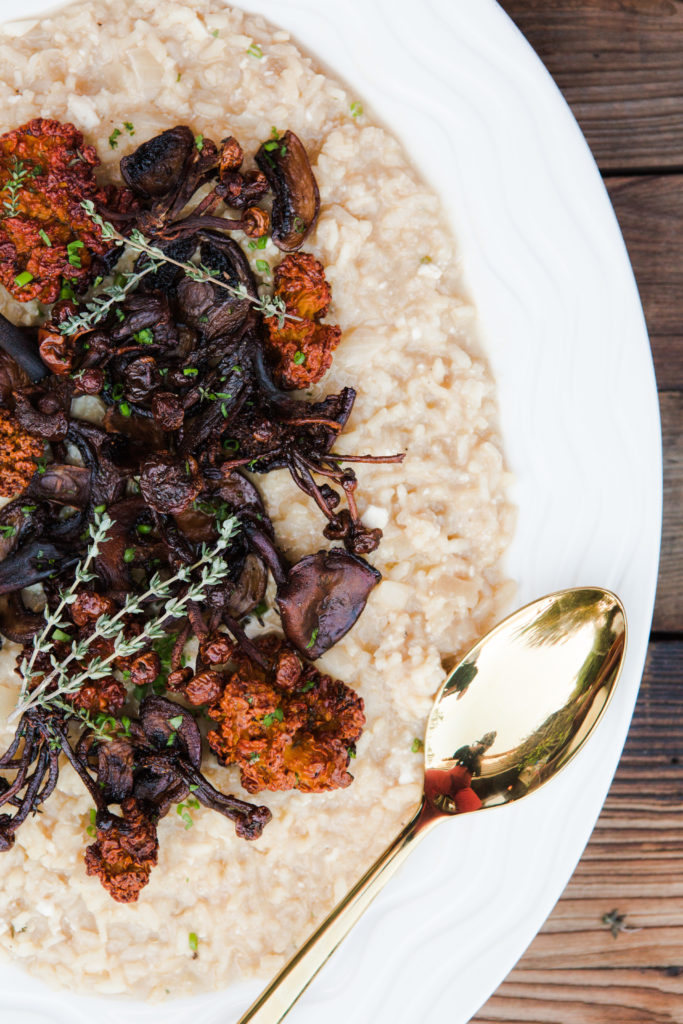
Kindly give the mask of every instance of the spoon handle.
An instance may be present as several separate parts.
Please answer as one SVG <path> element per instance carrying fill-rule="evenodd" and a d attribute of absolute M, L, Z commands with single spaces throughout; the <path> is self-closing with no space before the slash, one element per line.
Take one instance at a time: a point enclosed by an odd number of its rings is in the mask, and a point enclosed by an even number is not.
<path fill-rule="evenodd" d="M 340 902 L 285 966 L 240 1019 L 237 1024 L 277 1024 L 282 1021 L 297 1000 L 386 883 L 392 876 L 430 826 L 439 820 L 439 816 L 430 811 L 423 801 L 415 815 L 366 873 Z"/>

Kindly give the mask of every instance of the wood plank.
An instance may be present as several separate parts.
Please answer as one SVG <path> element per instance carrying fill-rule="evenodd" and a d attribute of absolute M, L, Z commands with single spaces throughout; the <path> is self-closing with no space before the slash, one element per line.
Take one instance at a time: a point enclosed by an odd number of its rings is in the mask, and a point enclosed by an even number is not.
<path fill-rule="evenodd" d="M 581 862 L 550 918 L 511 974 L 479 1012 L 471 1024 L 515 1024 L 522 1021 L 552 1024 L 683 1024 L 683 734 L 683 640 L 662 640 L 652 643 L 631 730 L 608 799 Z M 620 932 L 615 939 L 601 918 L 615 909 L 625 915 L 625 925 L 640 930 Z"/>
<path fill-rule="evenodd" d="M 664 470 L 664 502 L 662 540 L 658 586 L 653 626 L 656 631 L 680 631 L 683 626 L 683 391 L 660 392 L 660 408 L 662 420 L 662 435 Z"/>
<path fill-rule="evenodd" d="M 659 389 L 683 389 L 683 244 L 683 175 L 609 179 L 606 183 L 628 250 L 642 301 L 651 341 Z"/>
<path fill-rule="evenodd" d="M 678 0 L 501 0 L 502 5 L 537 51 L 567 98 L 604 173 L 621 173 L 683 166 L 683 83 L 680 64 L 683 51 L 683 4 Z"/>

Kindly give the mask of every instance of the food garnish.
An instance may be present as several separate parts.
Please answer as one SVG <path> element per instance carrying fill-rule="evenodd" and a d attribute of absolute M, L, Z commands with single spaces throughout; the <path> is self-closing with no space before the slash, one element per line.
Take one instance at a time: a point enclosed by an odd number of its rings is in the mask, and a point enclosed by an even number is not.
<path fill-rule="evenodd" d="M 93 279 L 92 267 L 111 248 L 103 241 L 97 227 L 81 208 L 82 200 L 95 201 L 118 215 L 127 209 L 133 200 L 128 189 L 98 187 L 93 172 L 100 162 L 93 147 L 85 145 L 82 134 L 72 125 L 42 118 L 38 118 L 0 137 L 0 281 L 14 297 L 24 302 L 34 299 L 47 303 L 56 302 L 65 279 L 83 288 Z"/>
<path fill-rule="evenodd" d="M 24 331 L 0 319 L 0 488 L 11 499 L 0 512 L 0 633 L 20 645 L 16 736 L 0 760 L 0 849 L 11 849 L 17 829 L 54 792 L 63 753 L 94 801 L 85 866 L 119 902 L 136 901 L 158 859 L 157 823 L 173 808 L 187 830 L 202 806 L 232 819 L 239 837 L 256 839 L 270 818 L 270 810 L 218 791 L 202 773 L 203 741 L 196 718 L 207 718 L 209 747 L 222 765 L 236 764 L 246 792 L 288 789 L 319 793 L 351 784 L 348 768 L 365 721 L 361 696 L 311 664 L 352 628 L 381 576 L 364 557 L 377 548 L 382 531 L 364 526 L 355 501 L 357 479 L 349 463 L 400 462 L 402 455 L 344 455 L 333 451 L 355 403 L 352 387 L 314 401 L 291 393 L 323 378 L 342 332 L 324 321 L 332 298 L 322 265 L 312 254 L 298 251 L 319 216 L 319 192 L 304 146 L 292 132 L 274 130 L 254 156 L 258 169 L 243 170 L 244 151 L 232 136 L 220 143 L 180 125 L 146 141 L 120 161 L 124 186 L 99 187 L 92 174 L 99 158 L 73 125 L 38 119 L 0 138 L 0 279 L 17 299 L 55 303 L 41 329 Z M 281 549 L 254 480 L 284 468 L 324 515 L 323 536 L 339 544 L 290 561 Z M 284 637 L 263 628 L 269 579 Z M 270 239 L 287 254 L 277 266 L 259 256 Z M 112 131 L 110 145 L 136 129 L 126 121 Z M 273 191 L 272 218 L 259 202 Z M 273 287 L 257 286 L 251 263 Z"/>

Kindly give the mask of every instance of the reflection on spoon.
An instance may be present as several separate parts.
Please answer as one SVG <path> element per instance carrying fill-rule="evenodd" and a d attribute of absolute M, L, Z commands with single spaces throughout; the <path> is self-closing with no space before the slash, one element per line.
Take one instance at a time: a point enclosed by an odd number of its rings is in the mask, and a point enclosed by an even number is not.
<path fill-rule="evenodd" d="M 623 606 L 615 595 L 600 588 L 573 588 L 544 597 L 514 613 L 478 642 L 449 675 L 436 697 L 426 730 L 424 792 L 421 804 L 406 827 L 265 990 L 237 1024 L 278 1024 L 415 844 L 438 821 L 457 814 L 496 807 L 520 799 L 547 782 L 573 758 L 600 720 L 616 685 L 626 648 L 626 622 Z"/>

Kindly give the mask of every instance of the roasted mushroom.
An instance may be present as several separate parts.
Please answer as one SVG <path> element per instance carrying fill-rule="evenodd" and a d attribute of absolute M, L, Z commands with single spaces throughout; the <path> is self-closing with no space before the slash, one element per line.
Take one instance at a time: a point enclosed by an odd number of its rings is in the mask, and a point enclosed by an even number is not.
<path fill-rule="evenodd" d="M 261 145 L 255 157 L 257 164 L 265 176 L 274 194 L 272 220 L 272 239 L 281 250 L 290 252 L 300 248 L 305 238 L 317 221 L 320 205 L 319 190 L 304 146 L 293 132 L 287 131 L 280 137 L 272 137 Z"/>

